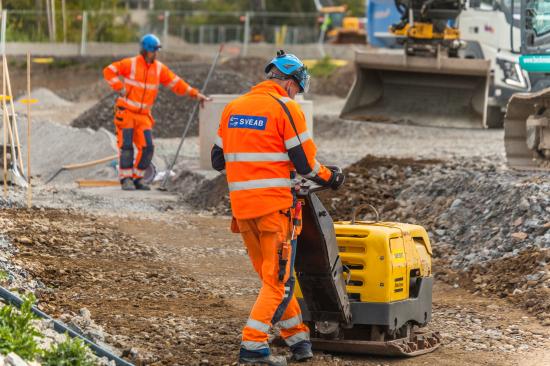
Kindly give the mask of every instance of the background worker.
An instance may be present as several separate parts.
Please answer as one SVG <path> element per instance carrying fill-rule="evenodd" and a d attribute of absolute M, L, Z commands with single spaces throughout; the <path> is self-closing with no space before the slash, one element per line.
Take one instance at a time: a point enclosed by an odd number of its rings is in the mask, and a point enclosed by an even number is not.
<path fill-rule="evenodd" d="M 123 190 L 150 190 L 150 187 L 143 183 L 142 179 L 153 158 L 154 148 L 152 137 L 152 129 L 155 123 L 151 114 L 151 110 L 158 92 L 159 84 L 163 85 L 178 95 L 191 97 L 199 100 L 202 106 L 205 101 L 210 100 L 175 74 L 166 66 L 156 59 L 158 51 L 161 47 L 160 40 L 152 34 L 146 34 L 140 41 L 141 50 L 139 55 L 112 63 L 103 70 L 104 78 L 119 95 L 116 101 L 114 124 L 116 128 L 118 147 L 120 151 L 119 176 Z M 134 162 L 134 143 L 137 149 L 137 154 Z"/>
<path fill-rule="evenodd" d="M 297 93 L 308 91 L 309 75 L 304 65 L 296 56 L 279 51 L 276 57 L 265 68 L 267 80 L 253 87 L 250 92 L 229 103 L 223 111 L 216 142 L 212 149 L 212 165 L 217 171 L 226 171 L 233 216 L 232 231 L 241 233 L 252 263 L 262 282 L 262 286 L 243 331 L 239 362 L 245 364 L 287 365 L 284 357 L 271 355 L 268 343 L 268 331 L 277 322 L 281 330 L 281 335 L 292 351 L 294 360 L 303 361 L 313 357 L 308 327 L 303 323 L 299 305 L 294 295 L 293 260 L 288 260 L 281 272 L 280 264 L 282 244 L 288 243 L 292 229 L 296 201 L 291 181 L 297 173 L 321 185 L 337 189 L 344 181 L 343 174 L 326 168 L 316 160 L 316 147 L 307 128 L 304 115 L 298 103 L 293 100 Z M 293 248 L 290 257 L 294 255 Z"/>

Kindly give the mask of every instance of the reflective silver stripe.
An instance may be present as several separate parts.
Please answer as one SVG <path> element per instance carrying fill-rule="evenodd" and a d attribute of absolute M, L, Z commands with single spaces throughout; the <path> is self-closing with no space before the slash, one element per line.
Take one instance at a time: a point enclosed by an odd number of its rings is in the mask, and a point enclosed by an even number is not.
<path fill-rule="evenodd" d="M 288 153 L 228 153 L 224 154 L 225 162 L 282 162 L 289 161 Z"/>
<path fill-rule="evenodd" d="M 288 102 L 292 100 L 291 98 L 287 97 L 280 97 L 279 100 L 286 104 Z"/>
<path fill-rule="evenodd" d="M 184 95 L 188 95 L 192 89 L 192 87 L 190 86 L 188 86 L 184 94 Z"/>
<path fill-rule="evenodd" d="M 144 104 L 139 103 L 131 100 L 127 98 L 118 98 L 118 100 L 120 100 L 134 107 L 144 109 L 151 109 L 152 105 Z"/>
<path fill-rule="evenodd" d="M 156 84 L 145 84 L 145 83 L 134 80 L 128 78 L 124 78 L 124 82 L 130 85 L 143 88 L 145 89 L 154 90 L 158 89 L 158 85 Z"/>
<path fill-rule="evenodd" d="M 117 73 L 119 72 L 117 68 L 112 64 L 108 66 L 109 69 L 114 72 Z"/>
<path fill-rule="evenodd" d="M 313 178 L 317 175 L 319 171 L 321 166 L 319 162 L 316 160 L 315 159 L 315 163 L 312 171 L 304 176 L 304 177 L 309 178 Z"/>
<path fill-rule="evenodd" d="M 285 141 L 285 146 L 287 150 L 288 150 L 299 145 L 300 145 L 300 141 L 303 143 L 308 140 L 312 138 L 308 131 L 304 131 L 306 132 L 303 132 L 297 136 L 295 136 L 286 140 Z"/>
<path fill-rule="evenodd" d="M 138 57 L 135 57 L 131 58 L 131 64 L 130 79 L 135 79 L 136 70 L 137 58 Z"/>
<path fill-rule="evenodd" d="M 133 173 L 133 169 L 129 168 L 130 169 L 119 169 L 119 177 L 123 178 L 127 177 L 131 177 Z"/>
<path fill-rule="evenodd" d="M 177 75 L 167 86 L 167 88 L 172 89 L 177 83 L 177 82 L 181 80 Z"/>
<path fill-rule="evenodd" d="M 285 343 L 289 346 L 292 346 L 300 342 L 309 340 L 310 339 L 309 334 L 308 332 L 300 332 L 290 337 L 285 339 Z"/>
<path fill-rule="evenodd" d="M 222 137 L 216 136 L 215 141 L 215 145 L 216 145 L 221 148 L 223 149 L 223 142 L 221 138 Z"/>
<path fill-rule="evenodd" d="M 269 331 L 270 327 L 269 325 L 259 321 L 249 318 L 247 321 L 246 326 L 261 332 L 266 333 Z"/>
<path fill-rule="evenodd" d="M 298 315 L 289 319 L 280 321 L 276 324 L 279 324 L 277 325 L 284 329 L 289 329 L 301 324 L 302 322 L 302 318 L 301 314 Z"/>
<path fill-rule="evenodd" d="M 291 184 L 291 180 L 283 178 L 273 178 L 269 179 L 262 179 L 237 182 L 228 183 L 230 192 L 243 190 L 280 187 L 283 188 L 290 188 Z"/>
<path fill-rule="evenodd" d="M 120 79 L 117 77 L 115 77 L 113 78 L 108 81 L 110 84 L 114 84 L 115 83 L 120 82 Z"/>
<path fill-rule="evenodd" d="M 267 342 L 262 342 L 246 341 L 242 341 L 241 343 L 241 347 L 247 350 L 254 351 L 263 350 L 261 349 L 269 348 L 269 346 Z"/>
<path fill-rule="evenodd" d="M 157 61 L 154 62 L 156 62 L 157 70 L 157 81 L 160 77 L 160 76 L 163 64 L 161 62 Z"/>
<path fill-rule="evenodd" d="M 135 168 L 133 172 L 136 176 L 141 177 L 143 177 L 145 173 L 145 170 L 136 169 Z"/>

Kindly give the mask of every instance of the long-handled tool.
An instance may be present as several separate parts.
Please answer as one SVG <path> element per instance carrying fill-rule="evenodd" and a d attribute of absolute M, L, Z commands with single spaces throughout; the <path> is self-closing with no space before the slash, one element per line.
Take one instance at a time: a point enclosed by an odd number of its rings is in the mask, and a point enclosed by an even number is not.
<path fill-rule="evenodd" d="M 160 190 L 166 190 L 166 185 L 170 176 L 170 173 L 175 165 L 184 141 L 190 127 L 192 123 L 195 118 L 200 103 L 201 102 L 197 101 L 194 106 L 193 110 L 188 120 L 172 163 L 169 166 L 166 171 L 166 173 L 159 189 Z M 200 92 L 204 94 L 210 79 L 214 71 L 225 44 L 221 44 L 212 64 Z"/>
<path fill-rule="evenodd" d="M 118 155 L 113 155 L 104 158 L 87 162 L 65 165 L 63 166 L 46 181 L 45 184 L 49 183 L 54 179 L 62 172 L 68 170 L 73 170 L 90 167 L 96 165 L 114 160 L 118 158 Z"/>

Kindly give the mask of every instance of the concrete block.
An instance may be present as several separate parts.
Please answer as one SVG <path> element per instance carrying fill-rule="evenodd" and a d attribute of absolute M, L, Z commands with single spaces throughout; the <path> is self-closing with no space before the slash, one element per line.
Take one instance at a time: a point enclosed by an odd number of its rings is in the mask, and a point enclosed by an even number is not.
<path fill-rule="evenodd" d="M 200 161 L 200 168 L 206 170 L 211 169 L 211 149 L 214 143 L 223 110 L 227 104 L 238 97 L 240 95 L 228 94 L 217 94 L 211 96 L 213 100 L 205 104 L 205 107 L 199 110 L 199 139 Z M 305 116 L 309 132 L 313 135 L 313 101 L 304 99 L 301 95 L 297 95 L 296 100 L 301 106 Z"/>

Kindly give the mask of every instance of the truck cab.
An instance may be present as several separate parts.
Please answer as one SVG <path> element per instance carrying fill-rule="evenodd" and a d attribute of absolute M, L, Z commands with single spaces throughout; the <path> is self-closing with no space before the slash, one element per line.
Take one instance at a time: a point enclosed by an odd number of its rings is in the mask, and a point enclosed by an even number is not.
<path fill-rule="evenodd" d="M 527 92 L 543 88 L 546 81 L 541 79 L 539 75 L 532 75 L 522 70 L 519 65 L 519 54 L 521 42 L 520 25 L 520 0 L 471 0 L 459 18 L 459 27 L 462 39 L 467 42 L 463 57 L 474 58 L 482 58 L 491 60 L 492 78 L 489 94 L 488 107 L 488 120 L 492 119 L 491 124 L 495 127 L 500 127 L 508 100 L 516 92 Z"/>

